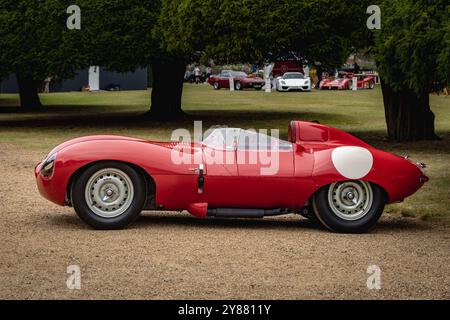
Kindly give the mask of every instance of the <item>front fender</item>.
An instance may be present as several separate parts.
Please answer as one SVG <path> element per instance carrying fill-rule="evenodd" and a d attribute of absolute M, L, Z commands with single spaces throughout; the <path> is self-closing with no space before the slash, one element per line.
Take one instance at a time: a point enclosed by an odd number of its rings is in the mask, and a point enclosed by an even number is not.
<path fill-rule="evenodd" d="M 44 177 L 40 174 L 41 164 L 36 167 L 35 172 L 39 192 L 47 199 L 57 204 L 62 205 L 66 205 L 66 193 L 67 187 L 72 176 L 79 170 L 87 165 L 101 161 L 116 161 L 130 164 L 142 168 L 150 177 L 162 177 L 170 175 L 192 175 L 189 164 L 183 165 L 175 164 L 171 159 L 171 155 L 172 149 L 140 140 L 83 140 L 73 144 L 65 144 L 64 147 L 56 147 L 57 153 L 54 168 L 54 172 L 52 176 L 48 178 Z"/>
<path fill-rule="evenodd" d="M 318 188 L 340 181 L 355 180 L 361 180 L 373 183 L 383 188 L 387 195 L 388 203 L 391 203 L 400 201 L 416 192 L 423 184 L 426 179 L 423 172 L 419 167 L 407 160 L 398 156 L 372 148 L 367 148 L 351 146 L 322 150 L 315 152 L 314 168 L 312 176 Z M 365 155 L 360 157 L 349 152 L 347 160 L 344 155 L 340 160 L 333 159 L 333 152 L 341 148 L 350 148 L 347 150 L 360 150 Z M 345 170 L 340 170 L 343 166 Z"/>

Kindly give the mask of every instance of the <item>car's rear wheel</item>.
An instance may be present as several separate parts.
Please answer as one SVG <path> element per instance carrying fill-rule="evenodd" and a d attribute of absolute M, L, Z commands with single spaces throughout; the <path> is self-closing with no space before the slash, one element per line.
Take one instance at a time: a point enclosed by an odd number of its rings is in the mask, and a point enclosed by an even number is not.
<path fill-rule="evenodd" d="M 369 89 L 374 89 L 375 85 L 373 81 L 370 81 L 369 84 Z"/>
<path fill-rule="evenodd" d="M 242 90 L 242 86 L 240 82 L 238 80 L 235 84 L 235 89 L 239 91 L 240 90 Z"/>
<path fill-rule="evenodd" d="M 104 161 L 96 164 L 86 169 L 75 181 L 72 188 L 72 200 L 74 208 L 81 219 L 95 229 L 120 229 L 127 226 L 136 219 L 141 212 L 144 206 L 146 198 L 146 187 L 145 178 L 140 175 L 131 167 L 123 163 L 108 161 Z"/>
<path fill-rule="evenodd" d="M 214 82 L 213 87 L 215 90 L 219 90 L 220 88 L 220 84 L 218 82 Z"/>
<path fill-rule="evenodd" d="M 332 231 L 346 233 L 363 233 L 368 231 L 373 228 L 383 212 L 384 206 L 386 201 L 384 191 L 378 186 L 365 181 L 344 181 L 342 182 L 337 182 L 322 188 L 314 195 L 313 204 L 314 211 L 317 217 L 323 225 Z"/>

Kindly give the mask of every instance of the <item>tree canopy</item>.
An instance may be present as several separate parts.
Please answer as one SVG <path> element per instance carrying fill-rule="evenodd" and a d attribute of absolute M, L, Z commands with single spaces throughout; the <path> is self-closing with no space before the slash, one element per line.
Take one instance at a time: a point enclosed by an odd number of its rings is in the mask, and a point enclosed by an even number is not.
<path fill-rule="evenodd" d="M 162 38 L 163 47 L 169 52 L 180 53 L 186 56 L 192 55 L 195 51 L 203 51 L 205 59 L 211 58 L 219 62 L 259 62 L 272 61 L 292 53 L 310 62 L 320 61 L 323 65 L 333 67 L 341 65 L 352 51 L 358 42 L 354 40 L 371 35 L 365 27 L 366 9 L 365 1 L 358 2 L 321 0 L 317 1 L 303 0 L 288 0 L 280 2 L 265 0 L 258 1 L 244 0 L 176 0 L 163 2 L 158 31 Z"/>
<path fill-rule="evenodd" d="M 377 64 L 381 77 L 388 133 L 389 139 L 402 141 L 407 140 L 436 139 L 434 122 L 435 118 L 429 103 L 429 93 L 439 91 L 450 83 L 450 3 L 445 0 L 399 0 L 394 2 L 385 0 L 381 4 L 382 16 L 382 29 L 375 32 L 374 50 Z"/>
<path fill-rule="evenodd" d="M 153 36 L 153 30 L 159 16 L 161 3 L 159 0 L 146 1 L 138 0 L 98 0 L 94 1 L 86 0 L 78 0 L 77 3 L 82 11 L 82 27 L 81 32 L 76 32 L 76 46 L 81 50 L 88 61 L 88 65 L 96 65 L 120 72 L 134 71 L 138 67 L 144 67 L 151 63 L 159 53 L 159 44 Z"/>
<path fill-rule="evenodd" d="M 450 82 L 450 5 L 448 1 L 444 0 L 431 1 L 427 0 L 399 0 L 397 1 L 384 1 L 381 7 L 383 16 L 381 30 L 376 32 L 375 47 L 377 64 L 384 81 L 397 91 L 408 88 L 419 94 L 426 92 L 433 92 L 441 89 Z"/>
<path fill-rule="evenodd" d="M 47 77 L 56 75 L 62 78 L 73 76 L 78 67 L 83 63 L 83 56 L 72 45 L 72 34 L 65 32 L 66 11 L 69 1 L 59 1 L 45 0 L 41 1 L 25 0 L 0 0 L 0 77 L 13 73 L 17 75 L 18 79 L 29 86 L 35 87 Z M 32 107 L 27 103 L 40 105 L 36 93 L 34 99 L 27 100 L 26 107 Z"/>
<path fill-rule="evenodd" d="M 159 51 L 159 46 L 151 34 L 160 12 L 161 1 L 119 0 L 100 0 L 94 1 L 80 0 L 76 3 L 81 9 L 81 30 L 70 30 L 66 27 L 67 9 L 74 1 L 64 0 L 60 1 L 50 0 L 35 1 L 31 0 L 0 0 L 0 77 L 15 73 L 18 79 L 22 106 L 26 108 L 40 107 L 40 103 L 37 94 L 37 86 L 48 77 L 61 80 L 74 76 L 77 71 L 92 65 L 97 65 L 122 72 L 135 70 L 138 66 L 147 66 Z"/>

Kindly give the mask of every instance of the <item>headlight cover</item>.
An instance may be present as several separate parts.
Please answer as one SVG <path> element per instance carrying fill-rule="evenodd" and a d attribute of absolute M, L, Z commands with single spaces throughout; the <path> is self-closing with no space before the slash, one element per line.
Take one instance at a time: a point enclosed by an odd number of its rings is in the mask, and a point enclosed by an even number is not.
<path fill-rule="evenodd" d="M 44 177 L 51 177 L 54 171 L 54 167 L 57 155 L 57 153 L 53 153 L 45 160 L 41 168 L 40 174 Z"/>

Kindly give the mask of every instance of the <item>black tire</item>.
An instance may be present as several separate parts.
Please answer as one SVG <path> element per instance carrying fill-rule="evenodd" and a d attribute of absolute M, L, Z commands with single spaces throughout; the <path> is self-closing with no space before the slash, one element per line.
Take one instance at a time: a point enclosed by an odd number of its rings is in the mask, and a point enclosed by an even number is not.
<path fill-rule="evenodd" d="M 79 217 L 86 223 L 95 229 L 104 230 L 113 230 L 125 228 L 137 218 L 145 205 L 147 190 L 145 179 L 142 175 L 138 174 L 135 169 L 123 163 L 110 161 L 104 161 L 89 167 L 77 177 L 73 184 L 71 192 L 72 198 L 72 203 L 75 210 Z M 86 201 L 85 190 L 90 178 L 100 171 L 101 170 L 111 168 L 120 170 L 128 176 L 133 185 L 134 193 L 128 208 L 118 216 L 111 218 L 105 218 L 93 212 Z"/>
<path fill-rule="evenodd" d="M 262 89 L 262 87 L 255 87 L 253 88 L 257 91 L 261 91 Z"/>
<path fill-rule="evenodd" d="M 333 211 L 330 206 L 328 198 L 328 193 L 331 186 L 326 186 L 317 191 L 313 198 L 313 205 L 314 211 L 319 221 L 327 228 L 332 231 L 340 233 L 353 233 L 357 234 L 361 233 L 365 233 L 371 230 L 376 224 L 383 212 L 386 201 L 385 192 L 378 185 L 370 184 L 372 189 L 373 199 L 371 207 L 363 217 L 357 220 L 351 221 L 345 220 L 337 216 Z"/>
<path fill-rule="evenodd" d="M 369 84 L 369 89 L 374 89 L 375 85 L 373 81 L 370 81 Z"/>
<path fill-rule="evenodd" d="M 242 87 L 240 82 L 238 80 L 235 84 L 235 90 L 239 91 L 242 90 Z"/>
<path fill-rule="evenodd" d="M 213 87 L 215 90 L 220 90 L 221 88 L 219 83 L 218 82 L 214 82 Z"/>
<path fill-rule="evenodd" d="M 313 207 L 308 207 L 305 211 L 305 209 L 300 212 L 300 215 L 305 218 L 314 226 L 318 226 L 323 227 L 322 223 L 320 221 L 315 214 L 312 208 Z"/>

